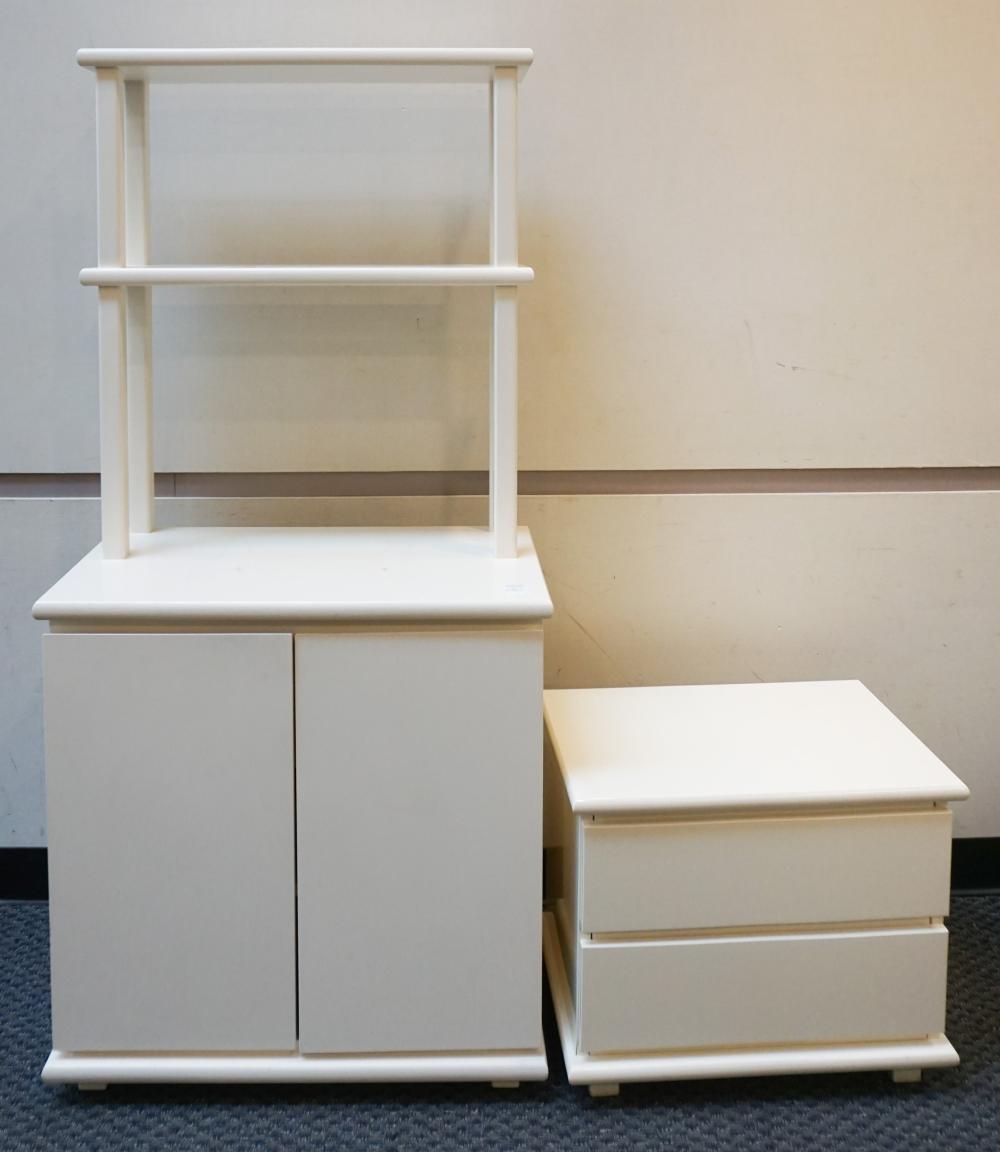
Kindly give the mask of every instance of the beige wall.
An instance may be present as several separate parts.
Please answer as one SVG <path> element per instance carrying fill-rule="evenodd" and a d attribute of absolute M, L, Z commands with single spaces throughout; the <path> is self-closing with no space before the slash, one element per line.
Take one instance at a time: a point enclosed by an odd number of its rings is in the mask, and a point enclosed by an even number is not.
<path fill-rule="evenodd" d="M 420 0 L 292 1 L 274 5 L 46 1 L 3 5 L 1 154 L 11 166 L 0 193 L 7 298 L 0 319 L 10 403 L 0 431 L 0 468 L 27 471 L 86 471 L 97 467 L 94 311 L 74 276 L 95 254 L 92 77 L 72 62 L 79 45 L 277 43 L 530 44 L 537 57 L 521 88 L 521 249 L 539 277 L 523 297 L 521 466 L 529 469 L 921 466 L 997 464 L 1000 259 L 999 7 L 988 0 L 764 0 L 740 5 L 716 0 Z M 165 290 L 157 298 L 158 466 L 166 470 L 469 468 L 485 463 L 486 311 L 479 292 L 391 290 L 377 292 Z M 196 87 L 155 91 L 152 110 L 154 256 L 163 260 L 474 259 L 485 250 L 485 94 L 474 90 L 261 90 Z"/>
<path fill-rule="evenodd" d="M 538 277 L 522 294 L 520 467 L 532 470 L 833 469 L 832 487 L 857 486 L 858 469 L 948 467 L 951 488 L 983 483 L 966 468 L 1000 465 L 1000 215 L 1000 6 L 980 0 L 763 0 L 749 5 L 710 0 L 370 0 L 144 5 L 118 0 L 22 5 L 2 0 L 0 244 L 6 262 L 0 324 L 0 495 L 0 736 L 0 844 L 43 842 L 36 636 L 24 608 L 97 534 L 90 502 L 23 499 L 43 490 L 18 474 L 91 473 L 97 468 L 95 307 L 75 275 L 95 254 L 92 78 L 72 62 L 78 46 L 273 44 L 527 44 L 537 55 L 521 89 L 521 252 Z M 881 492 L 897 475 L 865 472 L 859 493 L 524 498 L 521 516 L 535 529 L 558 610 L 547 636 L 550 684 L 862 676 L 975 790 L 958 823 L 963 835 L 1000 835 L 1000 735 L 991 701 L 1000 687 L 992 571 L 1000 554 L 994 493 Z M 161 290 L 155 306 L 156 460 L 161 471 L 473 470 L 486 464 L 487 299 L 479 291 Z M 191 89 L 153 93 L 154 256 L 161 261 L 477 260 L 485 251 L 485 94 L 471 89 Z M 166 515 L 252 514 L 239 502 L 178 506 Z M 252 515 L 280 520 L 305 514 L 297 503 L 254 505 Z M 307 514 L 354 518 L 375 505 L 340 505 Z M 426 518 L 426 502 L 399 500 L 392 516 Z M 449 501 L 442 516 L 472 515 L 476 502 Z"/>

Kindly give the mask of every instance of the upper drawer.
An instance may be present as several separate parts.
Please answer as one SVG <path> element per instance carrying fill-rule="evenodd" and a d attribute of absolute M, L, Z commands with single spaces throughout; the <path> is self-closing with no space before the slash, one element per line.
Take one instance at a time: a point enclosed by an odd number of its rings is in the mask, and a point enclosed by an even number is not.
<path fill-rule="evenodd" d="M 944 915 L 948 912 L 952 815 L 946 808 L 919 812 L 677 821 L 658 823 L 599 823 L 583 820 L 581 930 L 589 933 L 886 920 Z"/>

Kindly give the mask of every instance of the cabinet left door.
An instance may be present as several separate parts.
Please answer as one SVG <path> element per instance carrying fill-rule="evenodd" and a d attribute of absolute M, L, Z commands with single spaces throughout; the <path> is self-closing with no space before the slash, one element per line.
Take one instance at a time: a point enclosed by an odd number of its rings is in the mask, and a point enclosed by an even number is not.
<path fill-rule="evenodd" d="M 62 1051 L 288 1051 L 296 1047 L 293 709 L 292 636 L 285 634 L 79 634 L 48 634 L 44 639 L 44 688 L 50 897 L 53 1047 Z"/>

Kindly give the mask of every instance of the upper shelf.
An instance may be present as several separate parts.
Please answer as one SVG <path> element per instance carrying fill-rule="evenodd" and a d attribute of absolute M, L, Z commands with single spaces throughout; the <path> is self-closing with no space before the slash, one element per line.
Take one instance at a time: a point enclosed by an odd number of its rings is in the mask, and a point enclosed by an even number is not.
<path fill-rule="evenodd" d="M 530 267 L 509 265 L 334 265 L 237 265 L 233 266 L 110 266 L 83 268 L 80 274 L 81 284 L 101 287 L 179 285 L 242 285 L 415 286 L 510 286 L 530 282 L 535 274 Z"/>
<path fill-rule="evenodd" d="M 413 82 L 451 83 L 458 82 L 483 83 L 489 81 L 495 68 L 516 68 L 521 76 L 534 59 L 531 49 L 467 48 L 282 48 L 243 48 L 239 49 L 81 49 L 76 58 L 81 67 L 118 69 L 124 78 L 173 83 L 362 82 L 408 83 Z"/>

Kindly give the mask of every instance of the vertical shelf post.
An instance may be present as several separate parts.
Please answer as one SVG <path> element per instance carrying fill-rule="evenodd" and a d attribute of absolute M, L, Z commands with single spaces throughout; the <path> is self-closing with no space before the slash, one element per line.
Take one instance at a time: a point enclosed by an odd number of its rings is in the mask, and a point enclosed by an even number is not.
<path fill-rule="evenodd" d="M 131 530 L 140 533 L 152 532 L 154 527 L 153 414 L 152 385 L 152 310 L 151 287 L 126 288 L 126 330 L 129 506 Z M 149 264 L 149 189 L 148 84 L 140 79 L 124 82 L 125 214 L 125 265 L 142 266 Z"/>
<path fill-rule="evenodd" d="M 100 288 L 98 306 L 102 541 L 104 558 L 125 559 L 129 548 L 127 399 L 124 301 L 122 288 Z M 124 255 L 124 105 L 121 79 L 117 70 L 100 68 L 96 71 L 98 249 L 99 265 L 121 266 Z"/>
<path fill-rule="evenodd" d="M 517 430 L 518 409 L 517 388 L 517 290 L 514 286 L 494 287 L 491 349 L 490 522 L 494 552 L 498 558 L 515 558 L 517 553 Z M 490 259 L 492 264 L 513 265 L 518 263 L 517 238 L 517 72 L 515 68 L 499 67 L 494 69 L 490 95 L 491 173 Z"/>

